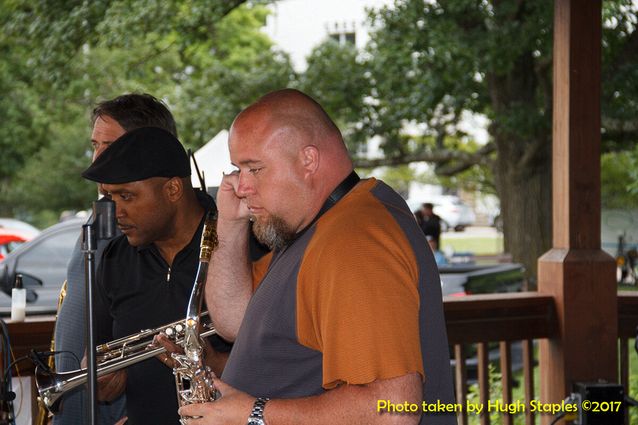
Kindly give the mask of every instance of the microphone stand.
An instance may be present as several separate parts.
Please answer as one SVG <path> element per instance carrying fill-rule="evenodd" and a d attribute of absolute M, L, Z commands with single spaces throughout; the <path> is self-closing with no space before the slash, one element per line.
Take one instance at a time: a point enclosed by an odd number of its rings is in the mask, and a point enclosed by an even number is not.
<path fill-rule="evenodd" d="M 89 413 L 88 424 L 97 425 L 97 372 L 95 326 L 95 320 L 93 312 L 93 293 L 95 278 L 95 253 L 97 249 L 97 241 L 101 239 L 111 239 L 115 234 L 115 203 L 104 197 L 97 201 L 93 202 L 93 214 L 83 226 L 82 239 L 82 250 L 85 260 L 86 307 L 87 326 L 86 330 L 87 350 L 87 366 Z"/>

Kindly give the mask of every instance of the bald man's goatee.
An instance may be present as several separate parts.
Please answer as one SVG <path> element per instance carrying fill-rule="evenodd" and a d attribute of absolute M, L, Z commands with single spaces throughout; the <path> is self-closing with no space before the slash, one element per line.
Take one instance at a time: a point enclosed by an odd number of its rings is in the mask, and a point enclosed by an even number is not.
<path fill-rule="evenodd" d="M 283 219 L 277 216 L 270 216 L 266 218 L 253 216 L 251 217 L 252 225 L 252 230 L 257 240 L 268 247 L 269 249 L 274 251 L 282 249 L 291 243 L 296 238 L 296 232 L 287 225 Z"/>

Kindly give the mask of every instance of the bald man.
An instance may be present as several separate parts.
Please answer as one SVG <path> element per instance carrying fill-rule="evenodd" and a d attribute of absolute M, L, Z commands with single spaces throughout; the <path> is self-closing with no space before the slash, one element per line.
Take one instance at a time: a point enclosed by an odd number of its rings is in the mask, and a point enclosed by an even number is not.
<path fill-rule="evenodd" d="M 220 243 L 212 261 L 215 272 L 207 276 L 206 301 L 220 335 L 236 342 L 223 374 L 214 384 L 223 396 L 214 402 L 181 407 L 180 415 L 201 418 L 188 420 L 189 425 L 206 424 L 380 424 L 455 423 L 454 415 L 421 416 L 421 401 L 453 403 L 452 383 L 438 272 L 432 254 L 407 205 L 390 187 L 375 179 L 358 180 L 340 132 L 318 103 L 299 91 L 287 89 L 268 94 L 239 114 L 231 127 L 229 139 L 230 157 L 237 170 L 223 178 L 217 200 L 219 210 L 218 233 Z M 256 263 L 250 263 L 244 236 L 250 226 L 256 237 L 273 251 Z M 407 414 L 392 413 L 388 403 L 402 404 L 418 405 L 418 411 Z"/>

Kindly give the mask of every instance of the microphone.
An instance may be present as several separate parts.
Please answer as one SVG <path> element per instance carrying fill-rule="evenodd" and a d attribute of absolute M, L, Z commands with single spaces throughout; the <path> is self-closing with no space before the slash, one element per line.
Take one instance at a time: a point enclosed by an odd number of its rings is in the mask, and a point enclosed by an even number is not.
<path fill-rule="evenodd" d="M 29 352 L 28 356 L 31 361 L 37 366 L 39 367 L 46 372 L 50 372 L 50 368 L 46 362 L 39 356 L 43 355 L 46 356 L 50 356 L 54 354 L 55 353 L 50 351 L 44 352 L 38 352 L 33 349 Z"/>
<path fill-rule="evenodd" d="M 96 231 L 97 239 L 109 239 L 115 236 L 116 221 L 115 214 L 115 202 L 107 197 L 103 197 L 100 199 L 93 202 L 93 215 L 95 218 L 97 227 Z"/>

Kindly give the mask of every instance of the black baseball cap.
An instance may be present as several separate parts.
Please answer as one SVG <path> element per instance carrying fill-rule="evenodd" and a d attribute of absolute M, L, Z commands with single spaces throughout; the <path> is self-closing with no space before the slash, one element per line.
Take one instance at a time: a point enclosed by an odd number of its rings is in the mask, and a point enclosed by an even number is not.
<path fill-rule="evenodd" d="M 99 183 L 118 184 L 148 179 L 152 177 L 189 177 L 191 173 L 188 155 L 179 140 L 169 132 L 163 129 L 154 127 L 143 127 L 127 132 L 115 141 L 82 173 L 82 177 Z"/>

